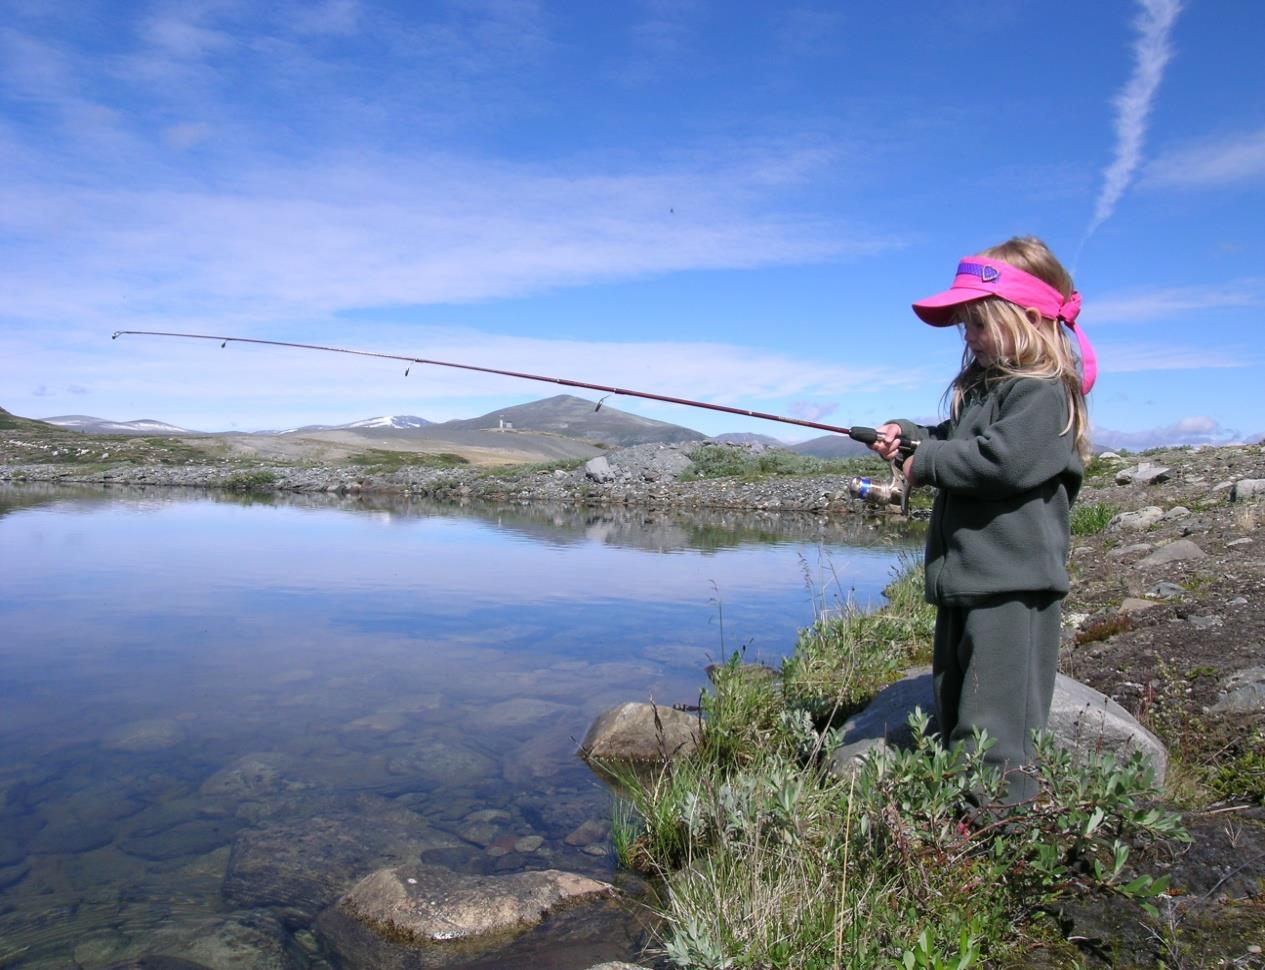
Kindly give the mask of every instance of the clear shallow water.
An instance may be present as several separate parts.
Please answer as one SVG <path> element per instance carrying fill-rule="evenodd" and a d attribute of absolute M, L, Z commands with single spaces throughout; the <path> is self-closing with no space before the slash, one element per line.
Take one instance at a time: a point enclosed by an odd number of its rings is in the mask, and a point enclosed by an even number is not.
<path fill-rule="evenodd" d="M 705 682 L 703 666 L 744 645 L 749 658 L 777 661 L 821 606 L 875 603 L 904 544 L 855 522 L 825 526 L 812 517 L 439 506 L 371 499 L 238 500 L 173 490 L 76 490 L 0 486 L 0 965 L 109 967 L 151 952 L 240 966 L 354 967 L 356 955 L 332 951 L 315 918 L 348 879 L 386 864 L 417 858 L 478 874 L 555 867 L 610 879 L 614 874 L 601 826 L 609 817 L 609 796 L 573 754 L 595 715 L 620 701 L 694 702 Z M 629 955 L 619 934 L 593 962 Z"/>

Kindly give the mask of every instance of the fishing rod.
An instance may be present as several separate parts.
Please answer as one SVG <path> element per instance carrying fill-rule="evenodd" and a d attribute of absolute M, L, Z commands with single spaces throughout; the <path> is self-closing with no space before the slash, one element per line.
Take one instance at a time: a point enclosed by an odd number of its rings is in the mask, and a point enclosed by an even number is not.
<path fill-rule="evenodd" d="M 113 333 L 112 340 L 124 335 L 152 336 L 219 341 L 222 349 L 231 342 L 292 348 L 394 360 L 406 362 L 405 377 L 415 364 L 453 368 L 604 392 L 608 396 L 628 396 L 705 409 L 770 421 L 806 427 L 846 436 L 867 446 L 878 440 L 878 432 L 873 428 L 860 426 L 842 427 L 796 418 L 632 389 L 604 385 L 560 377 L 553 377 L 476 365 L 371 351 L 285 341 L 230 336 L 141 330 L 120 330 Z M 899 441 L 900 453 L 904 456 L 911 455 L 919 442 L 902 435 Z M 595 411 L 602 407 L 604 398 L 596 404 Z"/>

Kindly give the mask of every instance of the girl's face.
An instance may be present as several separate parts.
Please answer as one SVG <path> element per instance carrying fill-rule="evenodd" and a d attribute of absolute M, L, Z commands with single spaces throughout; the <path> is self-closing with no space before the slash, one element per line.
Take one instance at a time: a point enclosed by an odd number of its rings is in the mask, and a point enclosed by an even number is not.
<path fill-rule="evenodd" d="M 965 341 L 975 358 L 981 366 L 988 367 L 997 359 L 999 349 L 984 322 L 978 315 L 973 313 L 966 315 L 963 325 Z"/>

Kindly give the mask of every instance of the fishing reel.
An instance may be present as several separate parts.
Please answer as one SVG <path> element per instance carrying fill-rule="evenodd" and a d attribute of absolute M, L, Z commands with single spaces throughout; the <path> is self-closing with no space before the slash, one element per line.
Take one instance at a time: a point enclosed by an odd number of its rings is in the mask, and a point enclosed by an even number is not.
<path fill-rule="evenodd" d="M 854 497 L 870 505 L 879 507 L 898 506 L 902 514 L 909 515 L 909 501 L 910 483 L 901 470 L 903 456 L 891 460 L 892 477 L 888 483 L 879 483 L 867 477 L 852 477 L 847 484 L 849 493 Z"/>

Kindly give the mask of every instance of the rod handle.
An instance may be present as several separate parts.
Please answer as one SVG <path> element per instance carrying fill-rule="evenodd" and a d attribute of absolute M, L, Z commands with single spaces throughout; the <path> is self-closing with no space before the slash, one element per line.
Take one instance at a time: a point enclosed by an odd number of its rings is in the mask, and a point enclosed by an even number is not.
<path fill-rule="evenodd" d="M 850 427 L 848 434 L 850 438 L 861 443 L 869 445 L 878 440 L 878 432 L 874 428 L 859 426 Z M 910 438 L 906 435 L 900 435 L 899 440 L 899 448 L 900 454 L 906 457 L 912 455 L 918 446 L 919 442 Z"/>

